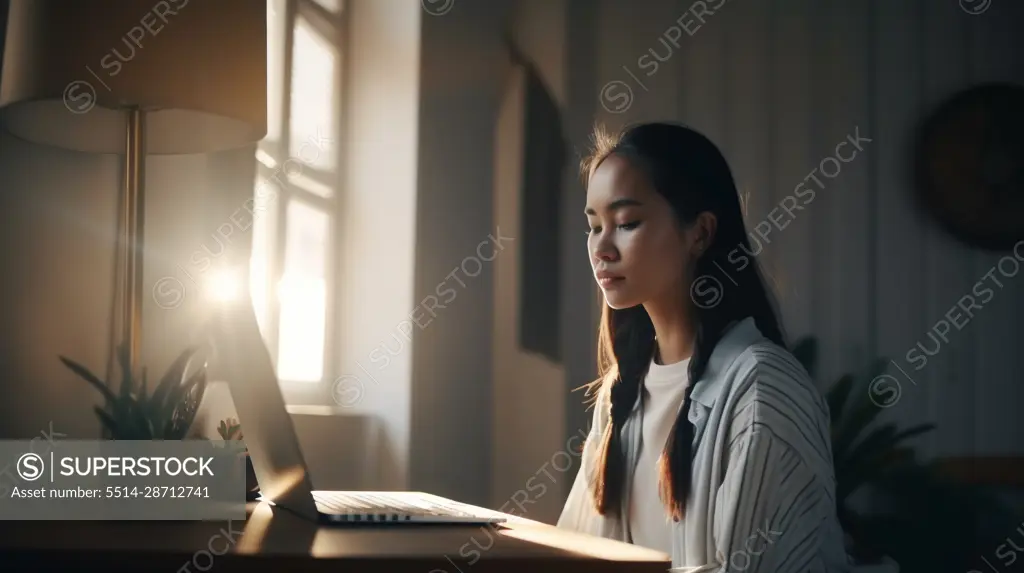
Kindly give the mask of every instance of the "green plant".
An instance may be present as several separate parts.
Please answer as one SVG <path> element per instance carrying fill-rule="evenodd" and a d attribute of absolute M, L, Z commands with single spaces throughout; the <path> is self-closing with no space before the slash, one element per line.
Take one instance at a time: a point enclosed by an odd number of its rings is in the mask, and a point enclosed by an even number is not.
<path fill-rule="evenodd" d="M 892 422 L 872 425 L 883 409 L 871 401 L 869 392 L 872 381 L 887 370 L 888 358 L 879 358 L 872 362 L 863 375 L 845 374 L 824 392 L 831 418 L 831 437 L 836 483 L 836 500 L 838 517 L 850 543 L 849 552 L 860 563 L 872 563 L 887 555 L 899 563 L 901 573 L 968 570 L 985 542 L 977 531 L 979 523 L 1012 522 L 1013 516 L 986 491 L 949 480 L 934 462 L 922 463 L 908 440 L 933 430 L 934 424 L 920 424 L 904 429 Z M 817 344 L 815 338 L 807 337 L 797 342 L 791 351 L 814 379 L 817 373 Z M 854 509 L 853 494 L 866 489 L 881 508 L 871 511 Z"/>
<path fill-rule="evenodd" d="M 867 370 L 863 378 L 850 374 L 845 374 L 825 392 L 831 420 L 831 441 L 836 480 L 836 497 L 840 520 L 845 528 L 852 527 L 857 514 L 849 507 L 849 497 L 861 487 L 875 482 L 892 469 L 913 462 L 915 458 L 914 449 L 904 444 L 908 439 L 935 430 L 935 424 L 921 424 L 902 430 L 893 422 L 881 424 L 872 429 L 868 429 L 883 409 L 870 400 L 868 384 L 885 371 L 888 363 L 887 359 L 876 359 Z M 817 374 L 817 341 L 809 337 L 801 340 L 794 346 L 793 353 L 813 379 Z"/>
<path fill-rule="evenodd" d="M 244 440 L 244 436 L 241 430 L 241 426 L 236 418 L 228 418 L 220 421 L 217 430 L 222 439 L 226 441 L 235 440 Z M 255 500 L 259 493 L 259 485 L 247 448 L 244 453 L 246 464 L 246 484 L 247 500 Z"/>
<path fill-rule="evenodd" d="M 147 372 L 144 367 L 138 380 L 133 375 L 126 346 L 120 346 L 117 353 L 121 374 L 120 387 L 116 390 L 82 365 L 63 356 L 59 358 L 68 368 L 99 391 L 105 399 L 105 405 L 93 407 L 107 435 L 113 440 L 183 440 L 194 420 L 206 388 L 206 366 L 205 362 L 191 374 L 187 372 L 199 347 L 189 347 L 176 358 L 151 393 L 148 387 Z"/>
<path fill-rule="evenodd" d="M 241 427 L 236 418 L 229 418 L 220 421 L 217 430 L 222 439 L 226 441 L 231 440 L 243 440 L 244 438 L 241 431 Z"/>

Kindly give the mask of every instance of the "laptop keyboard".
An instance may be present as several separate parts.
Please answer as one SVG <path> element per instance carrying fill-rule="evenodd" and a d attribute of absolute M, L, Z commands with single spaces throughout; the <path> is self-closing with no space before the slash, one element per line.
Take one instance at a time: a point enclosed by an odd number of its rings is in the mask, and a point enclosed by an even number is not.
<path fill-rule="evenodd" d="M 407 496 L 373 492 L 330 492 L 314 491 L 313 496 L 321 513 L 340 515 L 351 515 L 354 521 L 397 521 L 408 520 L 413 516 L 437 516 L 476 517 L 476 515 L 442 501 L 428 501 L 415 495 Z"/>

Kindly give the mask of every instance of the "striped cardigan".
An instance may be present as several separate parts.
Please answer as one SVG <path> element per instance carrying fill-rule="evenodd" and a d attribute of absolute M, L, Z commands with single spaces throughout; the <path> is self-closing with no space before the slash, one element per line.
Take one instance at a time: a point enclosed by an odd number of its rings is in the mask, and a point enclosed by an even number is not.
<path fill-rule="evenodd" d="M 734 324 L 724 335 L 712 353 L 707 370 L 693 390 L 689 419 L 695 426 L 691 492 L 687 501 L 686 518 L 677 523 L 665 522 L 672 530 L 672 564 L 681 571 L 766 573 L 847 571 L 848 564 L 837 514 L 827 405 L 795 357 L 760 334 L 751 317 Z M 594 510 L 588 478 L 595 470 L 596 448 L 608 423 L 610 406 L 606 387 L 600 394 L 579 470 L 557 526 L 598 536 L 631 542 L 629 520 L 600 515 Z M 638 458 L 642 424 L 642 398 L 638 400 L 621 433 L 629 469 L 635 467 Z M 627 472 L 621 515 L 628 516 L 632 470 Z"/>

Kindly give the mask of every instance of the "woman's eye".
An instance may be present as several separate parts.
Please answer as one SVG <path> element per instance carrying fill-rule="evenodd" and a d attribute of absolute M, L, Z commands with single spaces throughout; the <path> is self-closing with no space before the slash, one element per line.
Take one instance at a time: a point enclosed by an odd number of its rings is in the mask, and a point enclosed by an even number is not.
<path fill-rule="evenodd" d="M 639 221 L 634 221 L 636 222 L 632 222 L 619 225 L 620 229 L 628 231 L 628 230 L 632 230 L 638 227 L 640 223 Z"/>
<path fill-rule="evenodd" d="M 602 228 L 598 227 L 587 227 L 585 234 L 589 236 L 589 235 L 594 234 L 599 234 Z"/>

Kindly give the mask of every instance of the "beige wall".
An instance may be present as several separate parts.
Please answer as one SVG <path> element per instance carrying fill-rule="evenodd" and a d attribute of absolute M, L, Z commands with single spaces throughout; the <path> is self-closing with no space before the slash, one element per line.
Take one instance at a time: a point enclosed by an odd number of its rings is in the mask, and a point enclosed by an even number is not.
<path fill-rule="evenodd" d="M 411 486 L 485 505 L 490 496 L 493 406 L 492 355 L 495 262 L 506 257 L 512 241 L 499 240 L 493 215 L 494 137 L 497 112 L 507 64 L 500 37 L 510 1 L 483 2 L 455 2 L 448 14 L 423 17 L 422 37 L 420 118 L 418 140 L 415 293 L 410 305 L 425 306 L 428 295 L 445 296 L 445 309 L 435 309 L 433 317 L 423 313 L 425 327 L 416 329 L 413 347 Z M 502 247 L 493 261 L 483 260 L 498 244 Z M 502 227 L 500 235 L 511 235 Z M 450 288 L 454 294 L 440 294 Z"/>
<path fill-rule="evenodd" d="M 338 263 L 339 380 L 361 392 L 347 412 L 378 417 L 382 424 L 377 456 L 352 462 L 373 465 L 372 487 L 383 489 L 404 489 L 409 487 L 409 454 L 414 438 L 411 429 L 413 366 L 410 313 L 416 293 L 414 282 L 418 204 L 416 175 L 419 162 L 420 104 L 421 10 L 402 0 L 359 0 L 348 3 L 350 39 L 346 56 L 345 109 L 347 132 L 344 136 L 344 190 L 342 194 Z M 385 343 L 394 353 L 383 352 Z"/>
<path fill-rule="evenodd" d="M 561 503 L 560 491 L 566 479 L 552 480 L 559 472 L 550 469 L 551 458 L 559 449 L 564 407 L 564 368 L 540 355 L 522 351 L 518 346 L 519 244 L 513 242 L 506 253 L 496 261 L 493 369 L 494 396 L 492 425 L 494 434 L 491 502 L 496 508 L 507 502 L 518 513 L 541 521 L 556 519 Z M 523 132 L 524 76 L 521 67 L 512 74 L 499 116 L 495 154 L 495 200 L 497 226 L 511 230 L 520 228 L 519 198 L 521 182 Z"/>
<path fill-rule="evenodd" d="M 62 353 L 98 370 L 103 370 L 108 344 L 109 289 L 113 260 L 113 242 L 116 202 L 117 166 L 113 158 L 98 158 L 34 146 L 0 133 L 0 211 L 3 215 L 2 235 L 4 247 L 0 252 L 0 267 L 7 278 L 0 282 L 4 310 L 0 314 L 0 364 L 4 397 L 0 402 L 0 435 L 10 438 L 31 438 L 52 420 L 57 431 L 78 437 L 91 437 L 99 430 L 91 407 L 96 395 L 84 382 L 77 381 L 56 358 Z"/>

